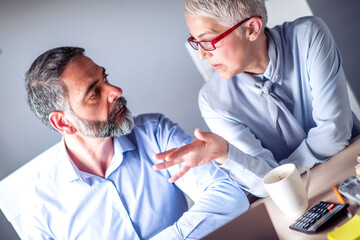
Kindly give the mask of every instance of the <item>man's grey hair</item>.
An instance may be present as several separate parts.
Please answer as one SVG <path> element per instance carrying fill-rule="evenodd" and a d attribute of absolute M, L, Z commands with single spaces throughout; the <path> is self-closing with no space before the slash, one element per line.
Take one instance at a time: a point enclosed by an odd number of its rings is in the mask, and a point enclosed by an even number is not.
<path fill-rule="evenodd" d="M 265 27 L 268 19 L 267 14 L 266 8 L 264 0 L 186 0 L 184 12 L 185 18 L 196 16 L 200 16 L 213 18 L 218 24 L 225 26 L 229 28 L 237 24 L 241 21 L 247 18 L 255 16 L 261 16 L 263 23 L 263 30 Z M 237 35 L 242 36 L 243 31 L 244 27 L 242 26 L 237 29 Z"/>
<path fill-rule="evenodd" d="M 66 88 L 60 78 L 67 64 L 74 60 L 78 56 L 84 55 L 85 50 L 83 48 L 73 47 L 59 47 L 47 51 L 39 56 L 32 64 L 25 76 L 25 81 L 29 106 L 36 116 L 47 126 L 53 129 L 53 128 L 49 120 L 50 113 L 54 111 L 64 111 L 71 112 L 71 108 L 68 99 L 68 93 Z"/>

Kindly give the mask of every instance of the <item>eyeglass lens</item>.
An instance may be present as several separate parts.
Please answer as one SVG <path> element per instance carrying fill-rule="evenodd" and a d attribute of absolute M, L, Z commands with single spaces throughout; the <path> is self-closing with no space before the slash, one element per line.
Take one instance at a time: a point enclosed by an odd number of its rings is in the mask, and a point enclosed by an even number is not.
<path fill-rule="evenodd" d="M 211 42 L 201 42 L 203 41 L 198 42 L 192 41 L 190 40 L 188 41 L 191 46 L 196 50 L 198 50 L 198 45 L 200 44 L 203 49 L 207 51 L 210 51 L 215 49 L 213 45 L 212 46 Z"/>
<path fill-rule="evenodd" d="M 195 42 L 188 40 L 190 41 L 188 41 L 191 46 L 196 50 L 198 50 L 198 44 Z"/>
<path fill-rule="evenodd" d="M 211 42 L 200 42 L 201 47 L 205 50 L 208 51 L 214 50 L 215 49 L 213 45 L 212 46 Z"/>

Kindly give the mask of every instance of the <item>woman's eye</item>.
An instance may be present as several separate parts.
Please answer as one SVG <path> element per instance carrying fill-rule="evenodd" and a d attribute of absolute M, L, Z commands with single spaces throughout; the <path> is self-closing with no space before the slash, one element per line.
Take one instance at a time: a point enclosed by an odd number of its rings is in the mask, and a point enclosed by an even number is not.
<path fill-rule="evenodd" d="M 109 75 L 110 74 L 105 74 L 104 77 L 104 82 L 108 83 L 109 82 L 107 78 Z"/>

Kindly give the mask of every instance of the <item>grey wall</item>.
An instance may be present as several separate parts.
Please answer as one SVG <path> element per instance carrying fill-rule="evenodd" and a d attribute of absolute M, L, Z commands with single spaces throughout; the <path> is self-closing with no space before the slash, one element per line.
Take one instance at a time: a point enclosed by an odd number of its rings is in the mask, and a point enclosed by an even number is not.
<path fill-rule="evenodd" d="M 307 0 L 314 14 L 322 18 L 327 23 L 342 54 L 343 58 L 343 67 L 347 77 L 349 84 L 353 90 L 358 102 L 360 101 L 360 65 L 359 61 L 360 55 L 360 16 L 359 12 L 360 8 L 360 0 Z"/>
<path fill-rule="evenodd" d="M 203 82 L 185 49 L 184 44 L 188 31 L 183 18 L 183 1 L 175 0 L 164 0 L 148 1 L 144 0 L 130 1 L 98 1 L 81 0 L 69 1 L 24 0 L 20 1 L 2 0 L 0 10 L 0 70 L 1 74 L 0 89 L 0 106 L 2 110 L 0 121 L 0 147 L 1 157 L 0 179 L 8 174 L 60 139 L 60 135 L 54 131 L 45 127 L 33 115 L 27 105 L 24 84 L 24 74 L 36 57 L 44 51 L 57 46 L 72 45 L 84 47 L 88 56 L 100 65 L 106 67 L 110 82 L 122 88 L 133 114 L 148 112 L 162 112 L 178 123 L 190 134 L 195 127 L 205 128 L 197 106 L 197 93 Z"/>
<path fill-rule="evenodd" d="M 133 114 L 148 112 L 161 112 L 179 124 L 190 134 L 197 127 L 203 130 L 208 130 L 201 117 L 197 105 L 197 93 L 203 82 L 184 46 L 188 33 L 183 17 L 183 0 L 153 0 L 113 1 L 69 0 L 57 1 L 35 0 L 0 0 L 0 107 L 1 111 L 0 124 L 0 179 L 2 179 L 41 152 L 61 139 L 58 133 L 43 126 L 28 109 L 23 81 L 25 72 L 36 57 L 43 52 L 51 48 L 64 45 L 74 45 L 84 47 L 88 56 L 107 69 L 110 81 L 123 89 Z M 345 70 L 351 85 L 356 88 L 355 95 L 360 99 L 360 88 L 358 79 L 360 68 L 357 59 L 360 54 L 358 39 L 360 34 L 359 27 L 360 20 L 357 12 L 360 4 L 358 0 L 308 0 L 315 14 L 323 18 L 328 24 L 343 54 Z M 17 239 L 16 234 L 0 212 L 0 239 Z"/>
<path fill-rule="evenodd" d="M 184 46 L 188 33 L 183 14 L 183 0 L 129 0 L 115 1 L 68 0 L 58 1 L 36 0 L 0 0 L 0 111 L 0 180 L 47 148 L 60 140 L 60 135 L 54 131 L 45 127 L 33 115 L 27 106 L 24 84 L 24 74 L 34 59 L 43 52 L 51 48 L 64 45 L 74 45 L 84 47 L 88 56 L 100 65 L 106 67 L 110 82 L 122 88 L 130 108 L 135 115 L 146 112 L 161 112 L 174 121 L 179 123 L 190 135 L 196 127 L 208 130 L 201 117 L 197 105 L 197 93 L 203 82 Z M 0 213 L 0 239 L 16 239 L 14 232 Z"/>

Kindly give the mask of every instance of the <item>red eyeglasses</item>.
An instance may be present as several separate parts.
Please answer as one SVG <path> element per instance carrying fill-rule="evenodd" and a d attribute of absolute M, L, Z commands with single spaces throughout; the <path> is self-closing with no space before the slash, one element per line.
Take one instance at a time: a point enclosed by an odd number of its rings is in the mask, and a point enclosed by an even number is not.
<path fill-rule="evenodd" d="M 188 39 L 188 43 L 196 50 L 198 50 L 198 45 L 199 45 L 206 51 L 212 51 L 216 49 L 215 44 L 224 38 L 237 28 L 247 21 L 254 17 L 258 17 L 261 18 L 261 16 L 253 16 L 243 20 L 231 28 L 221 34 L 212 40 L 206 41 L 196 41 L 194 37 L 192 36 L 191 35 Z"/>

